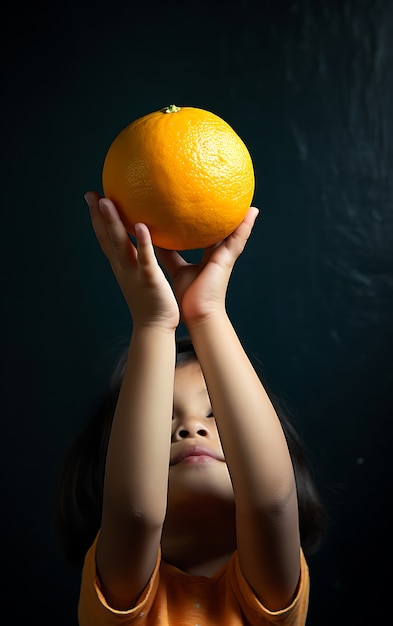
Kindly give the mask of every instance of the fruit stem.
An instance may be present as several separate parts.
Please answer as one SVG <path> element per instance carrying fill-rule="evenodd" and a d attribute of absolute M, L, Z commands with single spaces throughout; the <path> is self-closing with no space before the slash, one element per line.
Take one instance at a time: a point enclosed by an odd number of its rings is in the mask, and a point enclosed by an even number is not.
<path fill-rule="evenodd" d="M 173 104 L 170 105 L 166 107 L 162 110 L 165 113 L 174 113 L 179 111 L 180 109 L 181 108 Z"/>

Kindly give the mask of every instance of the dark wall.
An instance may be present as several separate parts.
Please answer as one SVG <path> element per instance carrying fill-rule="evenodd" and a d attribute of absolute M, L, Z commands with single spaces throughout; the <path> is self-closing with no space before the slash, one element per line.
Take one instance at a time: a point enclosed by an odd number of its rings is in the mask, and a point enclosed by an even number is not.
<path fill-rule="evenodd" d="M 100 174 L 104 155 L 114 136 L 134 118 L 172 103 L 207 108 L 227 120 L 244 139 L 253 157 L 257 179 L 255 204 L 262 210 L 253 237 L 233 276 L 227 305 L 247 349 L 259 355 L 271 387 L 288 398 L 295 411 L 330 516 L 329 531 L 321 551 L 310 559 L 312 582 L 309 626 L 386 623 L 388 613 L 392 475 L 390 455 L 393 411 L 392 327 L 393 293 L 393 2 L 389 0 L 303 0 L 293 1 L 245 0 L 170 2 L 111 2 L 104 3 L 18 3 L 3 13 L 2 140 L 2 299 L 4 427 L 1 439 L 3 540 L 2 559 L 6 610 L 18 623 L 43 624 L 43 617 L 58 626 L 75 624 L 79 577 L 65 563 L 52 533 L 51 513 L 58 474 L 63 455 L 109 375 L 131 326 L 127 309 L 91 231 L 82 193 L 91 188 L 101 190 Z"/>

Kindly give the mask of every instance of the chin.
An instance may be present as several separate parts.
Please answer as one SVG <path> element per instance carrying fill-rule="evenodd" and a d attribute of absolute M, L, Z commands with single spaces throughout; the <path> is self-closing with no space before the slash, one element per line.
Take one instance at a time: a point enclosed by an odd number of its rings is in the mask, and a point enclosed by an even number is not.
<path fill-rule="evenodd" d="M 192 501 L 196 499 L 209 501 L 216 500 L 223 503 L 234 503 L 234 494 L 232 485 L 227 468 L 223 471 L 209 471 L 205 466 L 201 466 L 190 471 L 176 471 L 176 467 L 169 473 L 168 498 L 169 501 Z"/>

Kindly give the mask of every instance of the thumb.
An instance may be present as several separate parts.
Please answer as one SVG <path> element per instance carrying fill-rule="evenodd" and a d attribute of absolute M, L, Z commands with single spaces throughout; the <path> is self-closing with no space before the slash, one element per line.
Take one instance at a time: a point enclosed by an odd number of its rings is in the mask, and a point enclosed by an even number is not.
<path fill-rule="evenodd" d="M 232 253 L 235 259 L 242 253 L 247 242 L 250 236 L 257 217 L 259 214 L 259 210 L 255 207 L 250 207 L 244 219 L 241 223 L 225 241 L 225 246 L 228 251 Z"/>

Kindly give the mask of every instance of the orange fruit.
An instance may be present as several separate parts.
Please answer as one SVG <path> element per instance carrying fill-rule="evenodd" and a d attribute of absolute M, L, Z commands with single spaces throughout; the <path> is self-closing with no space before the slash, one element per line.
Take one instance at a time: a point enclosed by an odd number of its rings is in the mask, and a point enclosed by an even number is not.
<path fill-rule="evenodd" d="M 134 234 L 134 223 L 143 222 L 149 227 L 154 245 L 168 249 L 183 250 L 208 247 L 226 238 L 241 223 L 252 201 L 255 184 L 253 165 L 248 149 L 233 129 L 220 117 L 204 109 L 172 106 L 153 112 L 136 120 L 123 129 L 110 146 L 104 161 L 102 179 L 105 196 L 113 201 L 129 233 Z"/>

